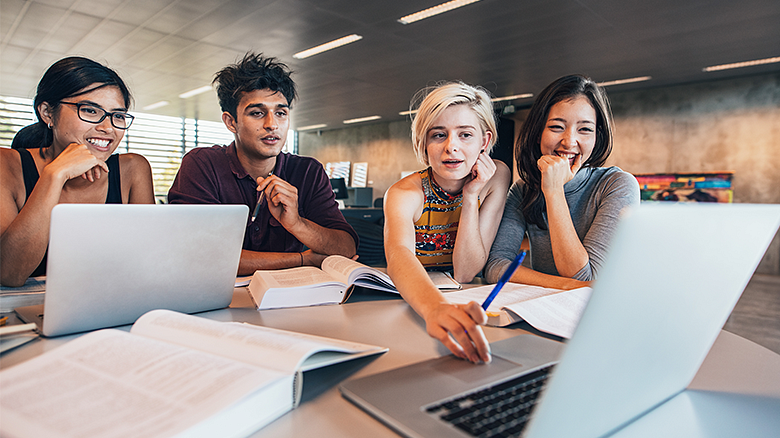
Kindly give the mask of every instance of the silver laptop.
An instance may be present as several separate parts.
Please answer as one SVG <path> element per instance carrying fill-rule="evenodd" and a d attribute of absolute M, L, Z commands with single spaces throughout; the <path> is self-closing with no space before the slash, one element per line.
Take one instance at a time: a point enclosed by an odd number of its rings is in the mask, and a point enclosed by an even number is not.
<path fill-rule="evenodd" d="M 472 436 L 475 431 L 463 412 L 479 405 L 476 398 L 463 398 L 464 394 L 534 375 L 532 383 L 519 386 L 524 389 L 535 385 L 540 395 L 537 405 L 521 406 L 530 421 L 524 426 L 507 425 L 506 436 L 547 437 L 597 437 L 610 434 L 683 391 L 692 380 L 780 225 L 780 205 L 712 204 L 644 204 L 622 218 L 590 300 L 575 333 L 565 348 L 553 341 L 526 334 L 492 344 L 493 362 L 487 365 L 476 365 L 448 356 L 343 383 L 340 388 L 344 396 L 403 435 L 413 437 Z M 557 362 L 546 382 L 544 369 Z"/>
<path fill-rule="evenodd" d="M 155 205 L 59 204 L 52 210 L 44 305 L 15 309 L 22 319 L 33 323 L 43 312 L 43 319 L 39 326 L 44 336 L 55 336 L 132 323 L 146 311 L 161 308 L 191 313 L 227 307 L 231 302 L 248 214 L 248 207 L 244 205 Z"/>

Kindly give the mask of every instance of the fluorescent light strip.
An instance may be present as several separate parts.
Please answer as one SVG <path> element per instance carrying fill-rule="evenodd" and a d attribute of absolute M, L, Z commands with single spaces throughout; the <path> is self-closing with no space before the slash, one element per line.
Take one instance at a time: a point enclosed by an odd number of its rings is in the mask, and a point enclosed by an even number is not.
<path fill-rule="evenodd" d="M 524 94 L 514 95 L 497 98 L 492 99 L 492 102 L 498 102 L 529 98 L 533 97 L 533 93 L 526 93 Z M 398 113 L 399 115 L 404 116 L 416 114 L 419 110 L 409 110 L 403 111 Z"/>
<path fill-rule="evenodd" d="M 529 98 L 533 97 L 533 93 L 524 93 L 526 94 L 521 94 L 503 97 L 497 98 L 492 99 L 493 102 L 497 102 L 508 101 L 512 100 Z"/>
<path fill-rule="evenodd" d="M 754 66 L 780 62 L 780 57 L 774 57 L 770 58 L 727 64 L 718 65 L 706 67 L 701 70 L 707 72 L 738 68 Z"/>
<path fill-rule="evenodd" d="M 160 101 L 146 106 L 141 109 L 145 110 L 151 110 L 155 109 L 169 105 L 169 101 Z"/>
<path fill-rule="evenodd" d="M 180 94 L 179 97 L 184 99 L 192 97 L 212 90 L 213 89 L 211 85 L 207 85 L 196 89 L 191 90 L 187 92 Z"/>
<path fill-rule="evenodd" d="M 405 25 L 431 17 L 475 2 L 480 0 L 453 0 L 406 16 L 400 18 L 397 21 Z"/>
<path fill-rule="evenodd" d="M 352 34 L 312 48 L 294 54 L 293 57 L 297 59 L 303 59 L 341 46 L 361 40 L 363 37 L 356 34 Z"/>
<path fill-rule="evenodd" d="M 301 127 L 297 129 L 299 131 L 303 131 L 317 129 L 323 128 L 327 126 L 327 124 L 316 124 L 312 125 Z"/>
<path fill-rule="evenodd" d="M 653 78 L 650 76 L 643 76 L 641 77 L 636 77 L 632 78 L 601 82 L 597 83 L 598 86 L 605 87 L 614 85 L 618 85 L 638 82 L 647 81 Z"/>
<path fill-rule="evenodd" d="M 350 124 L 363 122 L 381 119 L 381 117 L 377 115 L 366 117 L 346 120 L 343 121 L 344 124 Z"/>

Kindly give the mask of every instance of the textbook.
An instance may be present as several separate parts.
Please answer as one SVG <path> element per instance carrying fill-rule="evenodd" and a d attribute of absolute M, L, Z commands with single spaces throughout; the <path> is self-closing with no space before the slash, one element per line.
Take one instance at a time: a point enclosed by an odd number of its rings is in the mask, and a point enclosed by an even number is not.
<path fill-rule="evenodd" d="M 501 291 L 487 309 L 488 325 L 503 327 L 524 320 L 538 330 L 565 338 L 571 338 L 592 292 L 590 286 L 571 290 L 562 290 L 525 285 L 514 283 L 506 283 Z M 446 294 L 446 298 L 453 303 L 464 304 L 474 300 L 481 304 L 489 294 L 495 285 L 485 285 Z"/>
<path fill-rule="evenodd" d="M 20 307 L 43 304 L 45 293 L 45 276 L 33 277 L 28 278 L 23 286 L 15 287 L 0 286 L 0 313 L 12 312 L 16 307 Z"/>
<path fill-rule="evenodd" d="M 385 348 L 234 322 L 220 322 L 166 310 L 154 310 L 140 317 L 129 332 L 113 329 L 91 332 L 39 356 L 0 372 L 0 386 L 3 394 L 0 412 L 0 436 L 19 437 L 170 437 L 194 437 L 198 436 L 243 437 L 251 434 L 298 405 L 302 388 L 302 372 L 345 361 L 386 352 Z"/>
<path fill-rule="evenodd" d="M 12 325 L 4 325 L 8 317 L 0 318 L 0 353 L 4 352 L 25 344 L 35 339 L 39 336 L 36 332 L 37 324 L 33 323 Z"/>
<path fill-rule="evenodd" d="M 389 276 L 384 272 L 339 255 L 331 255 L 324 260 L 320 268 L 308 266 L 276 270 L 259 270 L 254 273 L 248 287 L 252 299 L 259 310 L 345 303 L 350 298 L 355 285 L 380 291 L 398 294 L 397 290 Z M 429 276 L 440 290 L 459 290 L 462 286 L 445 272 L 428 272 Z"/>

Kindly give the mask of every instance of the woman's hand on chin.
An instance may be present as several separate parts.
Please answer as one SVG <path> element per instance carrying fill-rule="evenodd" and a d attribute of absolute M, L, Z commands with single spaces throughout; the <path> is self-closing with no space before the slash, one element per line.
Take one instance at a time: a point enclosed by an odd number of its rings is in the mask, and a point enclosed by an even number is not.
<path fill-rule="evenodd" d="M 571 165 L 568 159 L 554 155 L 544 155 L 536 162 L 541 174 L 541 185 L 542 191 L 546 193 L 551 190 L 562 189 L 565 184 L 572 180 L 581 167 L 581 155 L 577 154 L 574 159 L 574 161 Z"/>
<path fill-rule="evenodd" d="M 481 152 L 472 168 L 466 184 L 464 185 L 463 192 L 464 197 L 469 196 L 478 197 L 481 192 L 491 179 L 496 171 L 496 165 L 492 158 L 490 158 L 488 154 Z"/>
<path fill-rule="evenodd" d="M 79 177 L 92 182 L 100 178 L 102 173 L 108 173 L 108 167 L 106 163 L 93 155 L 87 146 L 83 144 L 71 143 L 68 147 L 63 150 L 51 163 L 46 166 L 48 170 L 53 172 L 63 178 L 63 183 L 71 179 Z"/>

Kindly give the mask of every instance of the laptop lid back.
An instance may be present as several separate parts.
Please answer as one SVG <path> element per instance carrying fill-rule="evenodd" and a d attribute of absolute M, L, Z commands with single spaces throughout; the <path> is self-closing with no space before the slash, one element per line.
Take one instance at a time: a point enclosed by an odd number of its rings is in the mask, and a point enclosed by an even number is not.
<path fill-rule="evenodd" d="M 611 432 L 683 390 L 692 380 L 780 225 L 780 205 L 714 204 L 644 204 L 622 219 L 614 236 L 603 270 L 594 286 L 594 291 L 576 331 L 551 378 L 524 436 L 531 437 L 570 436 L 597 437 Z"/>
<path fill-rule="evenodd" d="M 190 313 L 226 307 L 231 302 L 249 208 L 244 205 L 161 205 L 77 204 L 58 204 L 52 211 L 44 308 L 43 335 L 54 336 L 131 323 L 148 310 L 161 308 Z"/>

